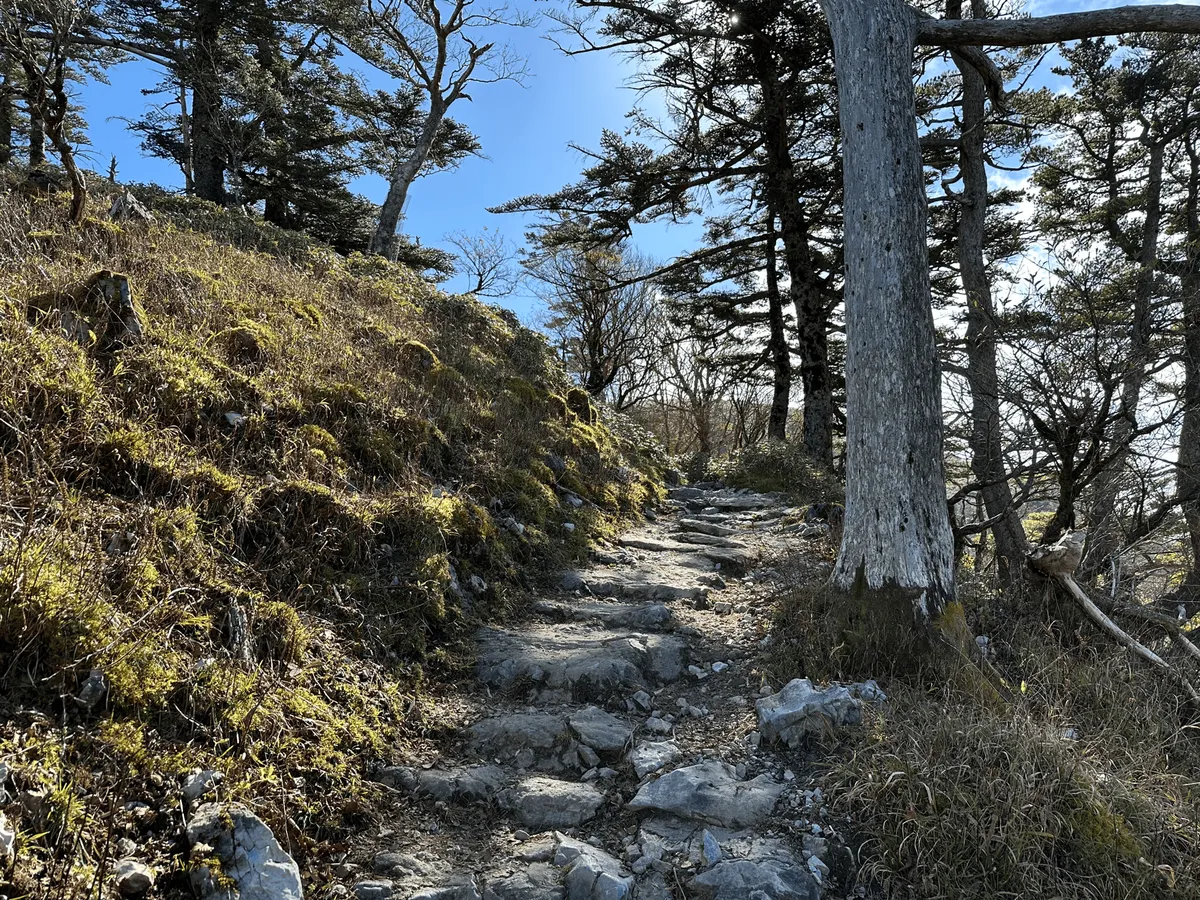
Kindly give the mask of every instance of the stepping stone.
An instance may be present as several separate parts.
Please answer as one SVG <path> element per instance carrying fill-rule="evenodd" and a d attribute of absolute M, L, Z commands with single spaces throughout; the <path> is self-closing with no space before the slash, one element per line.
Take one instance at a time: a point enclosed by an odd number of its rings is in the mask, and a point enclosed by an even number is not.
<path fill-rule="evenodd" d="M 473 724 L 468 730 L 470 744 L 473 750 L 487 757 L 507 758 L 525 749 L 536 751 L 554 751 L 568 739 L 566 721 L 563 716 L 543 713 L 516 713 L 487 718 Z"/>
<path fill-rule="evenodd" d="M 654 630 L 668 630 L 672 623 L 673 612 L 661 603 L 630 604 L 598 599 L 581 598 L 567 602 L 540 600 L 533 607 L 538 613 L 549 616 L 559 621 L 586 621 L 597 620 L 611 628 L 628 628 Z"/>
<path fill-rule="evenodd" d="M 690 532 L 717 537 L 729 537 L 737 533 L 737 529 L 692 518 L 681 518 L 676 521 L 678 529 L 684 532 Z"/>
<path fill-rule="evenodd" d="M 427 889 L 411 895 L 410 900 L 482 900 L 473 874 L 456 879 L 452 883 L 439 887 Z"/>
<path fill-rule="evenodd" d="M 672 741 L 651 741 L 640 744 L 628 754 L 627 759 L 632 764 L 639 779 L 664 768 L 682 757 L 682 750 Z"/>
<path fill-rule="evenodd" d="M 720 537 L 699 533 L 683 533 L 677 536 L 679 540 L 687 543 L 729 549 L 744 549 L 748 546 L 745 543 Z"/>
<path fill-rule="evenodd" d="M 498 796 L 499 804 L 523 825 L 536 831 L 555 829 L 573 828 L 593 818 L 604 801 L 604 795 L 591 784 L 568 782 L 542 776 L 527 776 Z"/>
<path fill-rule="evenodd" d="M 752 827 L 764 821 L 771 813 L 785 787 L 764 774 L 750 781 L 739 781 L 732 767 L 718 760 L 707 760 L 701 763 L 675 770 L 642 787 L 628 804 L 628 808 L 656 810 L 727 827 Z"/>
<path fill-rule="evenodd" d="M 408 769 L 408 776 L 399 779 L 401 786 L 420 796 L 428 796 L 440 801 L 485 802 L 490 800 L 503 789 L 507 779 L 506 772 L 497 766 L 486 765 L 464 767 L 446 770 L 433 769 L 425 770 Z"/>
<path fill-rule="evenodd" d="M 582 743 L 600 753 L 621 753 L 632 737 L 632 729 L 624 722 L 612 715 L 594 706 L 590 706 L 570 716 L 569 725 Z"/>
<path fill-rule="evenodd" d="M 672 500 L 678 500 L 682 501 L 698 499 L 706 495 L 706 491 L 700 489 L 695 487 L 681 487 L 668 490 L 667 497 Z"/>
<path fill-rule="evenodd" d="M 633 537 L 624 537 L 617 540 L 620 545 L 632 549 L 638 549 L 654 553 L 675 552 L 686 553 L 695 552 L 696 547 L 673 541 L 662 541 Z"/>
<path fill-rule="evenodd" d="M 630 632 L 597 632 L 578 625 L 534 625 L 520 631 L 484 628 L 477 633 L 479 648 L 478 677 L 481 682 L 505 690 L 530 682 L 548 692 L 544 699 L 553 699 L 554 692 L 568 692 L 578 699 L 603 700 L 618 692 L 625 696 L 650 684 L 671 682 L 679 678 L 683 670 L 686 644 L 679 636 Z"/>
<path fill-rule="evenodd" d="M 599 572 L 588 582 L 588 586 L 594 593 L 657 601 L 692 600 L 704 593 L 704 588 L 697 586 L 683 586 L 659 580 L 645 578 L 642 573 L 635 572 L 625 573 L 615 573 Z"/>
<path fill-rule="evenodd" d="M 756 510 L 778 506 L 780 500 L 768 496 L 751 494 L 749 495 L 708 495 L 707 500 L 711 506 L 724 510 Z"/>
<path fill-rule="evenodd" d="M 744 550 L 708 547 L 701 549 L 701 555 L 706 559 L 721 566 L 721 572 L 737 575 L 743 574 L 756 559 L 752 554 Z"/>
<path fill-rule="evenodd" d="M 625 900 L 632 897 L 635 883 L 632 876 L 625 874 L 619 861 L 598 848 L 583 842 L 564 837 L 557 848 L 554 860 L 555 865 L 566 868 L 565 884 L 567 888 L 568 900 Z"/>
<path fill-rule="evenodd" d="M 821 894 L 819 886 L 806 867 L 788 853 L 785 857 L 769 857 L 762 859 L 722 859 L 710 869 L 693 878 L 689 885 L 700 900 L 743 900 L 752 896 L 757 900 L 820 900 Z"/>
<path fill-rule="evenodd" d="M 483 900 L 566 900 L 566 891 L 560 884 L 561 872 L 557 867 L 545 862 L 534 862 L 525 870 L 497 880 L 489 880 L 483 896 Z"/>

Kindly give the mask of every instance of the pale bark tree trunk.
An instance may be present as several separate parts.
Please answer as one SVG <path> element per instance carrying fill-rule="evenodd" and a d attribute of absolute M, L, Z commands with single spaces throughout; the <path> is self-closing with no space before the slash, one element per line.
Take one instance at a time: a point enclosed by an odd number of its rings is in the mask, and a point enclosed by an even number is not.
<path fill-rule="evenodd" d="M 831 584 L 842 591 L 886 592 L 909 606 L 915 631 L 927 633 L 954 595 L 953 545 L 943 474 L 941 396 L 927 260 L 925 189 L 916 127 L 912 64 L 917 27 L 916 14 L 899 0 L 822 0 L 834 40 L 844 161 L 847 424 L 847 495 L 844 532 Z"/>
<path fill-rule="evenodd" d="M 1002 584 L 1009 586 L 1021 579 L 1028 547 L 1025 533 L 1009 487 L 1002 449 L 996 351 L 995 310 L 984 259 L 988 187 L 984 148 L 986 87 L 982 76 L 969 64 L 955 56 L 963 86 L 962 131 L 960 138 L 960 169 L 963 182 L 957 248 L 967 313 L 966 338 L 969 386 L 972 398 L 972 426 L 969 442 L 973 477 L 982 485 L 980 492 L 994 538 L 998 573 Z M 961 0 L 950 0 L 947 18 L 961 18 Z M 980 18 L 987 14 L 982 1 L 972 0 L 973 16 Z"/>
<path fill-rule="evenodd" d="M 435 94 L 431 99 L 431 105 L 417 142 L 408 156 L 397 164 L 391 175 L 388 192 L 380 211 L 380 216 L 368 247 L 368 252 L 394 261 L 396 257 L 396 233 L 403 213 L 408 191 L 428 158 L 447 109 Z"/>
<path fill-rule="evenodd" d="M 1117 420 L 1113 426 L 1111 440 L 1115 453 L 1107 469 L 1096 481 L 1094 500 L 1089 511 L 1089 533 L 1088 548 L 1081 571 L 1082 576 L 1090 578 L 1103 568 L 1110 556 L 1121 549 L 1123 533 L 1116 509 L 1121 481 L 1128 464 L 1131 443 L 1137 428 L 1137 416 L 1150 355 L 1151 325 L 1150 316 L 1153 299 L 1162 210 L 1162 185 L 1165 150 L 1164 142 L 1156 141 L 1149 146 L 1146 192 L 1142 206 L 1144 218 L 1137 262 L 1138 268 L 1130 330 L 1130 344 Z"/>

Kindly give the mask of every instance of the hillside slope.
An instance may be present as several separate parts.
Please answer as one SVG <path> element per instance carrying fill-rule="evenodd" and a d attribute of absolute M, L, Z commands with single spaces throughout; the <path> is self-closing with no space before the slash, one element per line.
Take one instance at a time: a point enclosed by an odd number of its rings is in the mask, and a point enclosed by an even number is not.
<path fill-rule="evenodd" d="M 585 556 L 589 544 L 656 499 L 662 462 L 645 441 L 614 433 L 580 391 L 573 391 L 546 342 L 507 313 L 436 290 L 402 267 L 283 241 L 235 216 L 184 203 L 152 224 L 120 225 L 94 220 L 69 230 L 59 203 L 0 196 L 0 719 L 0 756 L 13 775 L 0 799 L 19 832 L 15 890 L 87 888 L 110 843 L 133 828 L 169 869 L 179 824 L 166 815 L 130 826 L 127 803 L 168 810 L 186 772 L 211 766 L 225 773 L 224 795 L 247 800 L 304 855 L 306 841 L 337 839 L 361 822 L 360 776 L 369 761 L 386 760 L 421 727 L 421 685 L 430 668 L 451 675 L 463 661 L 456 639 L 473 620 L 504 617 L 532 578 Z M 120 277 L 86 286 L 105 271 L 126 275 L 138 321 L 121 322 Z M 223 239 L 175 225 L 184 214 L 219 226 Z M 233 247 L 247 241 L 272 253 Z"/>

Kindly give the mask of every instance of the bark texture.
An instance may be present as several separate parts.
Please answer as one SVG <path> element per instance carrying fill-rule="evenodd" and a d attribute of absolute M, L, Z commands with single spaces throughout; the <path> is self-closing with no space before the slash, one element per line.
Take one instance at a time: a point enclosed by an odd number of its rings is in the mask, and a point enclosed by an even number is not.
<path fill-rule="evenodd" d="M 803 397 L 803 443 L 807 452 L 816 459 L 831 465 L 833 461 L 832 441 L 834 405 L 828 359 L 828 312 L 818 284 L 809 241 L 809 227 L 800 198 L 800 189 L 789 145 L 790 130 L 787 113 L 787 101 L 772 50 L 761 40 L 751 46 L 759 73 L 765 119 L 764 138 L 768 166 L 764 177 L 771 204 L 779 219 L 785 262 L 789 277 L 789 291 L 795 311 Z"/>
<path fill-rule="evenodd" d="M 980 491 L 995 542 L 998 573 L 1004 586 L 1020 580 L 1028 548 L 1025 533 L 1012 497 L 1003 457 L 996 352 L 995 310 L 984 258 L 988 189 L 984 149 L 986 84 L 973 65 L 956 59 L 963 83 L 962 132 L 960 138 L 960 168 L 963 184 L 957 246 L 961 277 L 967 305 L 966 342 L 969 387 L 972 399 L 972 427 L 969 441 L 973 477 L 982 485 Z M 952 0 L 947 12 L 957 19 L 961 12 L 961 0 Z M 983 16 L 983 4 L 974 0 L 974 15 Z"/>
<path fill-rule="evenodd" d="M 972 19 L 968 20 L 941 20 L 923 17 L 920 21 L 918 39 L 920 43 L 939 46 L 985 45 L 1003 47 L 1019 47 L 1089 38 L 1151 31 L 1190 34 L 1200 33 L 1200 7 L 1182 4 L 1165 5 L 1127 6 L 1110 9 L 1021 19 L 1003 20 Z"/>
<path fill-rule="evenodd" d="M 899 0 L 822 0 L 834 41 L 844 156 L 847 361 L 847 495 L 844 532 L 832 582 L 835 588 L 851 592 L 858 585 L 874 592 L 891 586 L 910 593 L 915 626 L 930 626 L 954 596 L 953 545 L 943 476 L 940 384 L 927 262 L 925 190 L 915 120 L 912 61 L 918 21 L 915 13 Z"/>
<path fill-rule="evenodd" d="M 400 161 L 391 174 L 388 192 L 380 211 L 380 215 L 368 247 L 368 252 L 394 260 L 396 255 L 396 233 L 403 214 L 408 192 L 429 156 L 447 110 L 436 93 L 431 99 L 431 105 L 417 142 L 407 157 Z"/>
<path fill-rule="evenodd" d="M 1136 433 L 1138 411 L 1150 358 L 1151 310 L 1154 295 L 1157 255 L 1162 216 L 1162 196 L 1165 143 L 1157 140 L 1149 146 L 1146 190 L 1142 205 L 1144 216 L 1137 261 L 1138 271 L 1134 294 L 1129 349 L 1117 418 L 1113 426 L 1110 441 L 1114 451 L 1111 461 L 1096 483 L 1094 499 L 1089 512 L 1089 548 L 1084 561 L 1083 575 L 1090 578 L 1103 568 L 1110 556 L 1122 549 L 1123 533 L 1117 514 L 1117 500 L 1122 479 L 1129 461 L 1130 445 Z"/>

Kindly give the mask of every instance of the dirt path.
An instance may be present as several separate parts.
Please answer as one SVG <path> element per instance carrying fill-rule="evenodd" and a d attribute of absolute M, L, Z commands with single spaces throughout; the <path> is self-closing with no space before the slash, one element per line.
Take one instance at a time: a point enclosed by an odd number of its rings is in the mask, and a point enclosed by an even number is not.
<path fill-rule="evenodd" d="M 661 519 L 623 537 L 616 548 L 596 553 L 593 566 L 565 576 L 562 590 L 538 602 L 527 621 L 479 631 L 477 681 L 440 701 L 431 717 L 445 725 L 407 766 L 384 769 L 377 777 L 393 799 L 376 833 L 335 866 L 327 894 L 369 900 L 769 900 L 862 896 L 852 885 L 854 865 L 811 780 L 818 760 L 797 735 L 858 710 L 855 690 L 795 696 L 796 687 L 771 698 L 783 685 L 765 683 L 756 661 L 781 579 L 778 566 L 814 570 L 826 565 L 815 552 L 823 534 L 778 497 L 712 488 L 675 489 Z M 765 724 L 754 706 L 759 701 L 786 714 Z"/>

